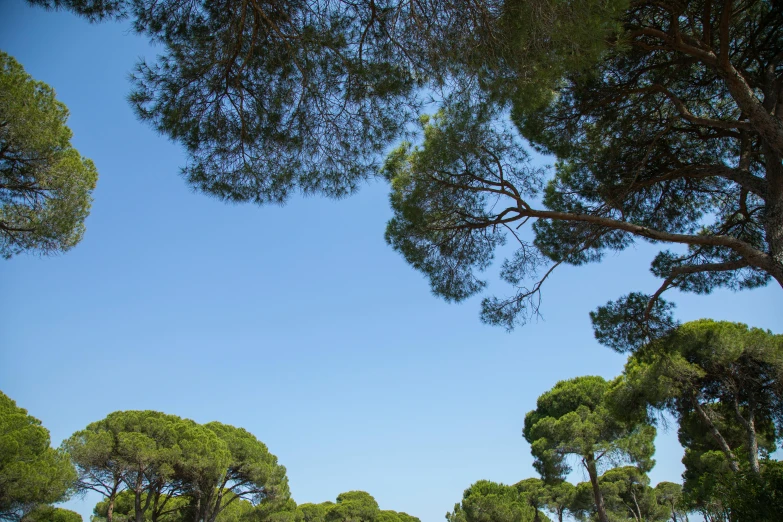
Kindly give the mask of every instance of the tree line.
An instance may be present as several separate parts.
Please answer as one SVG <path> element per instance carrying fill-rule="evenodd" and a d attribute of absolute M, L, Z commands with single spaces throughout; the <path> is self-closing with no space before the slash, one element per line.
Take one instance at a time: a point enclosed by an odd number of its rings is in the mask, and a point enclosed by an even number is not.
<path fill-rule="evenodd" d="M 58 449 L 51 449 L 48 430 L 0 391 L 0 520 L 20 522 L 81 522 L 79 514 L 52 505 L 75 495 L 93 491 L 103 497 L 94 508 L 93 522 L 336 522 L 340 521 L 419 522 L 418 518 L 397 511 L 381 510 L 373 497 L 362 490 L 341 493 L 334 502 L 297 505 L 291 497 L 285 469 L 261 441 L 244 429 L 216 422 L 201 425 L 191 420 L 155 411 L 119 411 L 89 425 L 64 441 Z"/>
<path fill-rule="evenodd" d="M 544 522 L 548 513 L 560 522 L 566 519 L 601 522 L 685 520 L 697 513 L 710 522 L 775 521 L 783 510 L 783 464 L 771 457 L 783 435 L 783 336 L 737 323 L 701 320 L 684 324 L 671 333 L 632 352 L 621 376 L 609 381 L 595 375 L 563 380 L 538 398 L 536 408 L 525 415 L 523 435 L 531 449 L 540 478 L 529 478 L 509 486 L 481 479 L 466 490 L 461 502 L 447 516 L 448 522 Z M 0 469 L 0 519 L 27 522 L 75 516 L 51 505 L 75 493 L 93 491 L 104 497 L 95 508 L 92 522 L 415 522 L 419 520 L 407 514 L 379 509 L 377 502 L 367 492 L 355 491 L 340 494 L 335 502 L 297 505 L 291 498 L 285 469 L 260 441 L 246 430 L 214 421 L 206 424 L 155 411 L 118 411 L 73 434 L 55 450 L 49 446 L 48 431 L 4 394 L 0 398 L 0 425 L 3 429 Z M 664 482 L 651 487 L 647 474 L 654 466 L 656 426 L 665 414 L 677 423 L 679 441 L 685 449 L 683 484 Z M 567 481 L 573 469 L 584 471 L 589 480 L 575 485 Z"/>

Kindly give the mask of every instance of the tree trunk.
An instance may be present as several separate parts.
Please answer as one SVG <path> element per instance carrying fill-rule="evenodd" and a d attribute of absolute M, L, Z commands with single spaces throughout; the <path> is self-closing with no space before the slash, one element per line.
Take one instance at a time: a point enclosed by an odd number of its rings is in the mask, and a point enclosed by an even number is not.
<path fill-rule="evenodd" d="M 584 457 L 584 463 L 587 469 L 590 479 L 594 495 L 599 522 L 609 522 L 606 512 L 603 497 L 599 487 L 595 460 L 593 455 L 590 454 Z"/>
<path fill-rule="evenodd" d="M 730 468 L 733 472 L 739 471 L 739 467 L 730 447 L 722 435 L 702 407 L 698 400 L 698 398 L 694 393 L 691 398 L 692 405 L 696 411 L 699 417 L 705 424 L 713 438 L 718 444 L 728 460 Z"/>
<path fill-rule="evenodd" d="M 115 496 L 113 495 L 109 497 L 109 500 L 107 512 L 107 522 L 113 522 L 113 512 L 114 510 Z"/>
<path fill-rule="evenodd" d="M 771 256 L 779 272 L 783 272 L 783 164 L 781 156 L 773 152 L 770 148 L 766 146 L 762 148 L 765 155 L 766 176 L 768 191 L 766 200 L 764 222 L 765 234 Z M 783 285 L 779 276 L 773 273 L 771 275 Z"/>
<path fill-rule="evenodd" d="M 135 522 L 144 522 L 143 517 L 144 512 L 142 507 L 143 481 L 143 475 L 139 470 L 136 480 L 134 490 L 135 497 L 134 502 Z"/>
<path fill-rule="evenodd" d="M 775 114 L 771 114 L 757 97 L 740 72 L 730 65 L 726 64 L 717 68 L 718 74 L 723 78 L 732 97 L 742 112 L 746 115 L 764 143 L 779 157 L 783 156 L 783 122 Z"/>
<path fill-rule="evenodd" d="M 160 493 L 156 492 L 155 496 L 154 496 L 152 508 L 150 518 L 151 518 L 151 522 L 157 522 L 159 514 L 158 509 L 158 504 Z M 151 491 L 149 494 L 152 495 Z"/>
<path fill-rule="evenodd" d="M 746 432 L 748 442 L 747 455 L 750 467 L 753 473 L 759 474 L 760 470 L 758 458 L 758 442 L 755 427 L 755 403 L 752 399 L 746 407 L 748 418 L 743 417 L 739 405 L 738 399 L 735 395 L 734 402 L 734 408 L 735 416 L 739 422 L 744 428 Z"/>
<path fill-rule="evenodd" d="M 640 522 L 642 522 L 642 513 L 640 508 L 634 491 L 632 489 L 632 497 L 634 501 L 634 505 L 636 510 L 633 514 L 634 515 L 634 519 Z"/>
<path fill-rule="evenodd" d="M 751 411 L 749 415 L 748 423 L 749 459 L 749 463 L 752 471 L 756 474 L 760 474 L 760 467 L 758 457 L 758 443 L 755 428 L 755 424 L 754 413 Z"/>
<path fill-rule="evenodd" d="M 113 522 L 113 518 L 114 506 L 116 498 L 120 483 L 120 481 L 115 475 L 114 480 L 114 484 L 112 489 L 108 498 L 107 522 Z"/>

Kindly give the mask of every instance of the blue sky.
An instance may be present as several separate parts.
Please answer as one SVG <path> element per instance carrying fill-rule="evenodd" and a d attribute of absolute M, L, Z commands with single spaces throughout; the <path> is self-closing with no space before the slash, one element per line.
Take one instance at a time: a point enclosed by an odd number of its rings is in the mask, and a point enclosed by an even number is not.
<path fill-rule="evenodd" d="M 368 490 L 384 509 L 402 510 L 429 522 L 440 521 L 470 484 L 481 478 L 510 483 L 535 475 L 528 445 L 521 436 L 524 414 L 535 406 L 536 398 L 560 380 L 590 373 L 611 378 L 620 372 L 625 359 L 594 342 L 587 312 L 632 290 L 653 291 L 657 283 L 647 270 L 655 250 L 645 243 L 593 266 L 559 268 L 544 288 L 542 319 L 510 333 L 480 324 L 477 298 L 455 306 L 432 296 L 425 280 L 384 243 L 383 230 L 390 213 L 384 184 L 371 184 L 349 199 L 295 198 L 286 206 L 232 206 L 192 191 L 177 173 L 185 158 L 180 148 L 136 120 L 126 100 L 129 72 L 139 56 L 154 57 L 155 51 L 121 24 L 92 25 L 71 15 L 35 9 L 20 0 L 0 2 L 0 48 L 17 58 L 32 76 L 51 85 L 70 110 L 74 145 L 97 164 L 100 176 L 84 241 L 67 254 L 55 257 L 19 256 L 0 265 L 0 389 L 44 422 L 55 446 L 72 433 L 116 410 L 153 409 L 203 422 L 214 420 L 246 428 L 262 440 L 287 468 L 294 499 L 299 503 L 332 500 L 342 491 Z M 744 293 L 717 292 L 709 296 L 676 295 L 678 319 L 685 321 L 704 317 L 733 320 L 783 333 L 783 291 L 776 285 Z M 673 432 L 659 436 L 653 480 L 679 481 L 681 452 Z M 97 498 L 90 496 L 67 504 L 88 519 Z"/>

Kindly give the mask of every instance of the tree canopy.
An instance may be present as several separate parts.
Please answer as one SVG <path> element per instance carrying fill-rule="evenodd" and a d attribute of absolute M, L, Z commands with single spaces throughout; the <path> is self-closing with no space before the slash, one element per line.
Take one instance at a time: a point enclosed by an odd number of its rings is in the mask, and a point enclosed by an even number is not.
<path fill-rule="evenodd" d="M 64 104 L 56 100 L 54 90 L 44 83 L 34 80 L 12 56 L 0 51 L 0 255 L 6 258 L 24 252 L 51 254 L 69 250 L 81 240 L 85 229 L 84 222 L 90 211 L 92 191 L 95 187 L 98 174 L 92 161 L 82 157 L 70 142 L 72 134 L 66 123 L 68 111 Z"/>
<path fill-rule="evenodd" d="M 245 500 L 254 505 L 284 501 L 290 497 L 285 468 L 278 464 L 276 457 L 269 452 L 266 446 L 246 430 L 217 422 L 211 422 L 203 426 L 216 435 L 227 451 L 228 458 L 222 462 L 215 461 L 206 466 L 200 465 L 192 466 L 184 472 L 187 482 L 186 491 L 191 500 L 192 508 L 196 510 L 196 519 L 206 522 L 214 522 L 221 511 L 233 502 Z M 208 451 L 204 455 L 212 458 L 212 452 Z"/>
<path fill-rule="evenodd" d="M 47 504 L 66 500 L 71 492 L 76 474 L 67 456 L 62 452 L 50 447 L 49 431 L 41 425 L 39 420 L 29 415 L 25 409 L 18 407 L 14 401 L 0 391 L 0 520 L 18 521 L 30 515 L 35 521 Z M 72 517 L 62 516 L 60 520 L 72 522 Z"/>
<path fill-rule="evenodd" d="M 436 294 L 459 301 L 484 290 L 482 273 L 492 262 L 498 246 L 510 240 L 517 248 L 499 271 L 512 290 L 506 297 L 487 297 L 483 303 L 483 320 L 510 328 L 537 313 L 541 286 L 556 265 L 596 262 L 608 251 L 623 250 L 639 240 L 674 245 L 655 256 L 651 270 L 663 280 L 658 290 L 632 293 L 617 304 L 623 313 L 602 320 L 666 324 L 666 305 L 658 300 L 668 288 L 705 294 L 720 286 L 740 290 L 783 280 L 783 53 L 783 15 L 777 0 L 669 3 L 627 0 L 572 2 L 503 0 L 475 3 L 456 0 L 398 1 L 273 1 L 29 0 L 36 5 L 71 10 L 91 20 L 129 19 L 136 31 L 162 47 L 156 62 L 137 64 L 131 101 L 141 119 L 184 146 L 190 157 L 182 172 L 194 187 L 229 201 L 282 202 L 296 192 L 342 196 L 355 190 L 363 180 L 380 174 L 391 182 L 393 215 L 386 232 L 389 243 L 428 277 Z M 440 110 L 422 120 L 420 132 L 396 148 L 381 167 L 381 154 L 406 135 L 417 116 L 429 109 L 428 96 L 436 96 Z M 523 142 L 558 158 L 553 171 L 530 167 Z M 532 221 L 532 234 L 517 230 Z M 656 329 L 635 334 L 647 339 Z"/>
<path fill-rule="evenodd" d="M 619 519 L 652 522 L 665 522 L 670 516 L 672 512 L 668 506 L 659 502 L 654 488 L 649 486 L 650 479 L 637 468 L 632 466 L 625 466 L 606 471 L 599 479 L 599 483 L 608 511 L 615 513 Z"/>
<path fill-rule="evenodd" d="M 220 514 L 234 504 L 246 502 L 253 507 L 286 502 L 290 496 L 285 470 L 262 442 L 245 430 L 216 422 L 200 425 L 190 420 L 154 411 L 122 411 L 113 413 L 73 435 L 62 444 L 72 458 L 79 473 L 78 489 L 96 491 L 106 498 L 99 512 L 108 522 L 112 522 L 117 501 L 125 503 L 120 508 L 125 512 L 132 496 L 134 522 L 177 520 L 180 516 L 205 522 L 215 522 Z"/>
<path fill-rule="evenodd" d="M 614 463 L 625 461 L 636 463 L 643 472 L 652 469 L 653 462 L 655 428 L 646 422 L 624 422 L 612 415 L 606 401 L 609 383 L 599 376 L 586 376 L 558 382 L 552 389 L 538 398 L 536 408 L 525 416 L 524 438 L 531 444 L 531 451 L 535 459 L 534 466 L 544 479 L 550 481 L 564 478 L 571 468 L 567 460 L 569 456 L 576 457 L 588 473 L 593 491 L 598 518 L 602 522 L 608 522 L 607 513 L 599 483 L 599 467 L 607 462 Z"/>
<path fill-rule="evenodd" d="M 622 376 L 611 389 L 609 401 L 618 417 L 644 419 L 654 423 L 658 414 L 665 411 L 677 419 L 679 440 L 685 449 L 684 496 L 690 506 L 706 512 L 725 512 L 734 520 L 739 508 L 730 502 L 747 497 L 760 489 L 753 484 L 763 483 L 764 466 L 770 465 L 769 457 L 783 437 L 781 377 L 783 373 L 783 336 L 737 323 L 700 320 L 684 324 L 667 335 L 641 348 L 630 357 Z M 774 483 L 774 471 L 766 474 Z M 746 492 L 742 494 L 730 493 L 739 489 Z M 766 519 L 757 512 L 757 520 Z"/>
<path fill-rule="evenodd" d="M 739 470 L 738 451 L 753 472 L 759 473 L 759 454 L 774 451 L 777 441 L 783 437 L 783 389 L 780 384 L 783 373 L 783 336 L 737 323 L 700 320 L 683 325 L 665 337 L 645 347 L 630 358 L 623 376 L 611 393 L 617 411 L 648 413 L 657 410 L 665 410 L 676 416 L 680 422 L 681 440 L 687 448 L 689 438 L 696 443 L 709 440 L 707 447 L 723 453 L 733 471 Z"/>
<path fill-rule="evenodd" d="M 475 483 L 464 491 L 462 502 L 454 506 L 454 510 L 446 515 L 448 522 L 531 522 L 539 516 L 538 520 L 542 520 L 536 510 L 528 501 L 525 495 L 520 494 L 516 487 L 484 480 Z"/>
<path fill-rule="evenodd" d="M 338 495 L 335 502 L 328 501 L 318 504 L 308 503 L 297 506 L 294 515 L 297 521 L 306 522 L 420 522 L 419 519 L 406 513 L 389 510 L 381 510 L 375 498 L 365 491 L 349 491 Z"/>
<path fill-rule="evenodd" d="M 83 522 L 81 515 L 71 510 L 45 505 L 37 507 L 23 518 L 23 522 Z"/>

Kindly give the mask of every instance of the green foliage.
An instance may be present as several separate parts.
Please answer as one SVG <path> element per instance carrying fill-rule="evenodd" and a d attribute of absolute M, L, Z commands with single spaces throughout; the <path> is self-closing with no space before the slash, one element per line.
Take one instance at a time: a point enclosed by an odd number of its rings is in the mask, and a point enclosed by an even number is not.
<path fill-rule="evenodd" d="M 600 343 L 622 353 L 637 350 L 642 346 L 666 335 L 679 324 L 672 318 L 674 305 L 662 299 L 656 299 L 650 307 L 650 297 L 641 293 L 634 292 L 615 301 L 611 301 L 590 314 L 596 340 Z"/>
<path fill-rule="evenodd" d="M 381 510 L 373 497 L 364 491 L 353 491 L 340 494 L 334 502 L 297 505 L 290 497 L 285 469 L 260 441 L 246 430 L 216 422 L 199 425 L 192 421 L 154 411 L 127 411 L 113 413 L 72 436 L 64 445 L 72 455 L 80 472 L 80 487 L 100 492 L 106 497 L 96 505 L 93 519 L 98 522 L 184 522 L 194 520 L 209 522 L 419 522 L 419 518 L 389 510 Z"/>
<path fill-rule="evenodd" d="M 122 411 L 109 414 L 105 419 L 92 423 L 63 442 L 63 449 L 69 453 L 79 473 L 79 489 L 83 491 L 92 490 L 104 495 L 108 499 L 107 518 L 112 521 L 108 515 L 109 505 L 114 511 L 118 493 L 127 488 L 133 495 L 133 514 L 143 518 L 148 515 L 153 520 L 169 513 L 172 506 L 172 492 L 180 490 L 180 480 L 187 480 L 197 471 L 208 470 L 216 474 L 228 462 L 228 450 L 213 433 L 192 421 L 154 411 Z"/>
<path fill-rule="evenodd" d="M 658 412 L 666 411 L 677 419 L 680 443 L 685 447 L 684 505 L 721 517 L 732 517 L 736 508 L 730 503 L 739 498 L 753 498 L 753 485 L 759 482 L 763 459 L 775 450 L 783 435 L 783 336 L 737 323 L 700 320 L 683 325 L 664 337 L 641 348 L 629 358 L 623 375 L 610 392 L 610 400 L 617 415 L 627 419 L 654 419 Z M 748 492 L 733 496 L 726 488 L 749 487 Z"/>
<path fill-rule="evenodd" d="M 574 488 L 574 496 L 571 508 L 576 519 L 581 521 L 588 520 L 592 521 L 596 519 L 596 502 L 593 488 L 591 482 L 579 482 Z"/>
<path fill-rule="evenodd" d="M 476 234 L 467 225 L 470 217 L 481 213 L 493 195 L 472 189 L 476 183 L 466 169 L 481 169 L 487 176 L 492 175 L 494 165 L 481 162 L 484 151 L 489 150 L 498 157 L 508 156 L 504 177 L 530 194 L 535 194 L 539 183 L 523 165 L 526 155 L 522 149 L 513 147 L 510 130 L 500 131 L 491 125 L 491 115 L 482 108 L 463 105 L 459 111 L 443 112 L 421 120 L 424 139 L 422 146 L 417 148 L 404 144 L 389 155 L 382 172 L 392 185 L 391 204 L 395 216 L 387 224 L 386 241 L 401 253 L 409 263 L 426 274 L 435 293 L 451 301 L 459 301 L 479 292 L 487 283 L 477 278 L 472 268 L 482 270 L 489 266 L 495 249 L 505 241 L 500 229 L 488 229 Z"/>
<path fill-rule="evenodd" d="M 541 511 L 547 507 L 549 502 L 550 494 L 546 484 L 542 480 L 535 478 L 529 478 L 516 483 L 514 486 L 517 490 L 535 511 L 534 521 L 537 522 L 544 520 L 543 515 Z"/>
<path fill-rule="evenodd" d="M 597 461 L 601 459 L 618 461 L 626 459 L 637 464 L 643 469 L 651 469 L 655 428 L 645 423 L 626 424 L 615 418 L 605 402 L 605 396 L 611 384 L 600 377 L 588 376 L 558 382 L 553 389 L 537 398 L 537 408 L 526 415 L 525 420 L 524 436 L 531 445 L 531 451 L 536 459 L 534 466 L 545 479 L 550 480 L 564 477 L 571 469 L 566 460 L 571 455 Z"/>
<path fill-rule="evenodd" d="M 135 492 L 126 489 L 117 494 L 113 504 L 113 522 L 130 522 L 135 520 Z M 171 498 L 167 500 L 165 510 L 154 514 L 155 518 L 157 522 L 185 522 L 186 516 L 187 500 L 184 498 Z M 110 500 L 105 498 L 95 505 L 91 522 L 103 522 L 108 519 L 108 515 Z M 152 520 L 153 514 L 152 510 L 142 513 L 142 520 L 145 522 Z M 141 497 L 142 503 L 146 503 L 148 497 L 148 493 L 144 492 Z"/>
<path fill-rule="evenodd" d="M 188 522 L 192 513 L 189 509 L 189 500 L 185 497 L 172 497 L 166 499 L 165 508 L 160 510 L 149 510 L 144 512 L 142 516 L 142 522 Z M 216 522 L 248 522 L 258 520 L 272 520 L 268 517 L 257 516 L 253 506 L 248 500 L 235 499 L 216 517 Z M 117 495 L 113 508 L 113 522 L 133 522 L 135 518 L 135 493 L 130 490 L 124 490 Z M 95 505 L 91 522 L 104 522 L 108 519 L 109 499 L 104 499 Z M 143 493 L 141 497 L 142 504 L 146 503 L 149 493 Z"/>
<path fill-rule="evenodd" d="M 783 193 L 778 186 L 783 148 L 783 124 L 761 106 L 778 102 L 775 89 L 760 84 L 779 73 L 764 73 L 760 64 L 775 68 L 783 45 L 783 15 L 767 1 L 757 0 L 721 19 L 722 9 L 707 1 L 682 4 L 636 3 L 626 11 L 622 2 L 503 2 L 506 26 L 477 43 L 486 57 L 459 70 L 477 77 L 483 91 L 447 100 L 434 125 L 439 134 L 460 139 L 432 139 L 425 128 L 421 148 L 404 147 L 391 153 L 386 171 L 399 176 L 399 184 L 392 183 L 394 216 L 386 233 L 392 245 L 429 278 L 435 293 L 457 301 L 484 290 L 478 274 L 488 267 L 498 246 L 507 239 L 515 243 L 516 252 L 502 264 L 500 276 L 515 290 L 508 297 L 484 299 L 481 318 L 509 329 L 538 313 L 540 289 L 552 269 L 562 263 L 578 265 L 601 260 L 608 251 L 626 249 L 640 239 L 689 246 L 684 255 L 663 251 L 652 261 L 652 272 L 664 281 L 656 293 L 635 292 L 600 309 L 594 317 L 597 338 L 618 350 L 634 349 L 674 328 L 669 304 L 658 300 L 668 288 L 704 294 L 721 287 L 737 290 L 765 285 L 772 276 L 783 286 Z M 541 209 L 525 184 L 539 179 L 534 171 L 518 179 L 519 143 L 495 125 L 510 103 L 517 131 L 537 149 L 558 156 L 554 174 L 544 189 Z M 715 64 L 717 26 L 727 26 L 729 55 Z M 749 33 L 770 43 L 764 50 L 750 45 Z M 534 240 L 516 229 L 533 220 Z M 464 133 L 467 120 L 478 131 Z"/>
<path fill-rule="evenodd" d="M 335 502 L 326 502 L 319 504 L 303 504 L 297 507 L 297 519 L 302 522 L 420 522 L 419 519 L 406 513 L 389 510 L 380 510 L 376 501 L 369 493 L 362 491 L 352 491 L 339 494 Z"/>
<path fill-rule="evenodd" d="M 80 514 L 70 510 L 51 506 L 38 506 L 23 518 L 23 522 L 82 522 L 83 520 Z"/>
<path fill-rule="evenodd" d="M 15 59 L 0 50 L 0 256 L 7 258 L 22 252 L 49 254 L 67 251 L 80 241 L 84 232 L 84 221 L 88 215 L 98 174 L 93 163 L 80 155 L 70 142 L 72 134 L 66 123 L 68 111 L 64 104 L 56 100 L 54 90 L 47 85 L 31 78 Z"/>
<path fill-rule="evenodd" d="M 688 511 L 682 501 L 682 487 L 678 484 L 664 482 L 653 488 L 648 485 L 650 481 L 647 475 L 636 467 L 626 466 L 608 470 L 597 479 L 606 510 L 606 520 L 613 522 L 664 522 L 668 520 L 686 522 Z M 601 519 L 594 500 L 593 485 L 589 482 L 583 482 L 571 487 L 572 493 L 569 510 L 576 519 L 581 520 L 597 521 Z"/>
<path fill-rule="evenodd" d="M 745 465 L 740 473 L 731 477 L 725 476 L 716 487 L 714 497 L 721 500 L 724 506 L 728 508 L 730 521 L 742 521 L 773 522 L 780 519 L 780 515 L 783 511 L 783 463 L 771 460 L 764 460 L 761 465 L 761 473 L 754 473 Z"/>
<path fill-rule="evenodd" d="M 656 490 L 649 486 L 649 478 L 636 467 L 627 466 L 609 470 L 600 477 L 599 483 L 610 517 L 619 520 L 643 520 L 649 522 L 664 522 L 669 518 L 671 511 L 668 507 L 659 503 L 656 494 Z"/>
<path fill-rule="evenodd" d="M 218 515 L 218 521 L 225 519 L 231 516 L 238 520 L 240 518 L 254 522 L 303 522 L 303 517 L 294 500 L 290 498 L 284 500 L 278 499 L 274 502 L 262 503 L 255 506 L 250 505 L 253 510 L 245 512 L 248 501 L 241 500 L 237 503 L 229 505 L 228 508 Z M 234 515 L 238 510 L 241 517 L 235 517 Z"/>
<path fill-rule="evenodd" d="M 338 495 L 336 502 L 328 511 L 325 518 L 329 522 L 336 522 L 340 521 L 351 522 L 370 522 L 376 517 L 379 511 L 379 506 L 373 497 L 367 493 L 362 491 L 351 491 Z"/>
<path fill-rule="evenodd" d="M 729 522 L 742 522 L 746 520 L 771 522 L 779 519 L 779 514 L 783 506 L 783 480 L 783 463 L 769 459 L 762 459 L 759 463 L 759 472 L 753 471 L 747 463 L 742 463 L 738 471 L 732 472 L 728 467 L 725 456 L 720 452 L 714 451 L 701 454 L 701 458 L 695 467 L 691 461 L 684 460 L 687 467 L 685 475 L 686 483 L 683 491 L 681 506 L 701 513 L 706 517 Z"/>
<path fill-rule="evenodd" d="M 156 63 L 138 62 L 132 77 L 134 87 L 130 99 L 139 117 L 163 134 L 183 144 L 190 159 L 182 173 L 195 188 L 230 201 L 283 202 L 295 192 L 345 196 L 376 170 L 378 157 L 389 143 L 402 132 L 416 80 L 409 70 L 407 56 L 390 38 L 408 43 L 412 37 L 397 24 L 392 2 L 376 2 L 371 9 L 361 9 L 345 2 L 303 1 L 259 3 L 251 0 L 144 1 L 32 0 L 35 4 L 51 7 L 65 7 L 92 20 L 131 18 L 135 31 L 161 46 Z"/>
<path fill-rule="evenodd" d="M 666 508 L 670 514 L 671 520 L 675 522 L 687 520 L 687 508 L 683 502 L 682 487 L 680 484 L 669 482 L 660 482 L 655 487 L 655 493 L 658 504 Z"/>
<path fill-rule="evenodd" d="M 554 100 L 558 88 L 566 75 L 587 70 L 599 62 L 622 29 L 620 18 L 629 5 L 628 0 L 596 1 L 592 0 L 556 2 L 541 0 L 508 0 L 502 3 L 502 14 L 498 22 L 505 41 L 484 51 L 501 52 L 505 63 L 512 71 L 502 84 L 498 82 L 491 84 L 492 90 L 499 90 L 511 98 L 517 112 L 537 110 L 547 106 Z"/>
<path fill-rule="evenodd" d="M 752 467 L 761 452 L 773 452 L 783 433 L 783 336 L 737 323 L 700 320 L 683 325 L 664 338 L 648 345 L 629 358 L 623 376 L 611 392 L 616 411 L 625 415 L 651 415 L 655 411 L 666 410 L 679 420 L 681 442 L 694 454 L 685 456 L 693 463 L 700 459 L 700 454 L 711 451 L 722 451 L 729 464 L 736 468 L 737 455 L 742 454 Z"/>
<path fill-rule="evenodd" d="M 39 420 L 27 414 L 26 410 L 18 407 L 12 399 L 0 392 L 0 520 L 17 521 L 32 513 L 43 513 L 39 509 L 46 509 L 43 505 L 66 500 L 71 492 L 76 475 L 73 467 L 64 453 L 50 447 L 50 438 L 48 430 L 42 426 Z M 65 517 L 66 522 L 71 522 L 67 515 L 57 514 Z"/>
<path fill-rule="evenodd" d="M 536 516 L 536 512 L 526 499 L 525 495 L 521 495 L 515 486 L 509 486 L 485 480 L 480 480 L 464 491 L 462 502 L 455 505 L 454 511 L 446 515 L 447 522 L 532 522 Z"/>
<path fill-rule="evenodd" d="M 326 502 L 319 504 L 306 503 L 298 506 L 297 510 L 301 515 L 303 522 L 326 522 L 326 516 L 329 510 L 334 504 L 331 502 Z"/>
<path fill-rule="evenodd" d="M 581 520 L 595 504 L 590 491 L 586 499 L 578 498 L 575 486 L 563 480 L 554 481 L 547 483 L 537 478 L 529 478 L 510 486 L 483 480 L 477 482 L 465 491 L 461 504 L 456 504 L 453 512 L 446 515 L 449 522 L 462 522 L 508 520 L 539 522 L 551 522 L 548 513 L 560 522 L 567 516 L 575 517 Z"/>
<path fill-rule="evenodd" d="M 554 481 L 548 484 L 545 483 L 546 491 L 546 509 L 556 517 L 559 522 L 563 522 L 564 516 L 567 514 L 577 518 L 582 508 L 578 501 L 576 487 L 569 482 L 563 480 L 559 481 Z"/>
<path fill-rule="evenodd" d="M 706 1 L 664 6 L 651 1 L 637 4 L 623 15 L 621 39 L 629 44 L 609 50 L 594 69 L 569 76 L 556 102 L 541 112 L 517 111 L 515 118 L 523 134 L 542 150 L 556 154 L 561 161 L 546 191 L 544 204 L 553 211 L 598 215 L 645 227 L 624 229 L 635 236 L 689 244 L 688 253 L 661 252 L 652 263 L 652 272 L 665 281 L 653 297 L 670 288 L 703 294 L 721 286 L 737 290 L 766 284 L 771 275 L 783 284 L 780 274 L 781 193 L 766 191 L 767 182 L 778 178 L 783 125 L 764 115 L 750 118 L 749 113 L 770 102 L 772 91 L 757 88 L 765 76 L 759 65 L 775 63 L 782 44 L 780 29 L 783 19 L 773 2 L 755 1 L 730 12 Z M 537 222 L 538 237 L 557 251 L 586 245 L 584 238 L 562 221 Z M 747 258 L 754 250 L 771 262 L 763 266 Z M 628 233 L 612 245 L 623 249 L 632 239 Z M 769 43 L 763 50 L 748 44 L 757 37 Z M 716 34 L 723 23 L 725 40 L 718 46 Z M 736 84 L 729 76 L 740 74 L 747 79 Z M 723 235 L 737 241 L 703 240 Z M 748 98 L 746 89 L 756 89 L 756 94 Z M 767 125 L 777 128 L 766 135 Z M 693 47 L 700 44 L 706 55 Z M 669 234 L 656 237 L 655 231 Z"/>
<path fill-rule="evenodd" d="M 183 173 L 195 188 L 231 201 L 283 202 L 295 191 L 341 197 L 378 172 L 380 155 L 413 124 L 427 94 L 437 95 L 441 110 L 423 124 L 418 147 L 405 142 L 391 152 L 380 172 L 391 181 L 393 217 L 387 229 L 387 241 L 428 278 L 436 294 L 458 301 L 485 290 L 481 275 L 506 239 L 515 242 L 516 250 L 501 266 L 501 276 L 513 289 L 507 297 L 487 297 L 482 304 L 482 320 L 510 328 L 537 313 L 541 286 L 556 265 L 583 265 L 642 240 L 686 246 L 686 253 L 660 252 L 652 262 L 652 272 L 663 280 L 656 292 L 637 292 L 598 312 L 598 336 L 615 347 L 637 346 L 668 330 L 668 305 L 655 303 L 670 288 L 704 294 L 721 287 L 737 290 L 765 285 L 773 278 L 783 285 L 783 125 L 777 105 L 783 16 L 775 1 L 751 0 L 728 10 L 713 2 L 501 0 L 469 3 L 453 0 L 356 2 L 321 0 L 276 1 L 30 0 L 37 5 L 69 9 L 89 19 L 129 18 L 135 30 L 161 46 L 158 61 L 137 65 L 131 101 L 142 119 L 186 148 L 190 159 Z M 528 166 L 521 139 L 559 159 L 549 179 Z M 634 300 L 634 313 L 626 317 L 622 303 Z M 533 236 L 516 230 L 531 221 Z M 510 110 L 515 129 L 504 128 Z M 640 321 L 652 323 L 633 334 Z"/>
<path fill-rule="evenodd" d="M 642 471 L 651 470 L 653 463 L 655 428 L 648 423 L 639 421 L 624 422 L 613 415 L 606 402 L 606 395 L 611 384 L 598 376 L 586 376 L 558 382 L 553 389 L 540 396 L 537 401 L 537 408 L 525 416 L 524 438 L 531 444 L 531 452 L 535 458 L 534 466 L 546 481 L 561 480 L 572 470 L 567 460 L 569 456 L 577 457 L 584 466 L 591 480 L 599 520 L 607 522 L 607 516 L 598 482 L 598 466 L 609 462 L 613 464 L 624 461 L 636 463 Z"/>
<path fill-rule="evenodd" d="M 214 433 L 227 451 L 228 460 L 206 462 L 206 466 L 201 463 L 190 467 L 183 475 L 187 477 L 189 494 L 193 508 L 197 513 L 197 519 L 212 522 L 232 501 L 242 499 L 250 501 L 253 505 L 285 502 L 290 496 L 285 468 L 277 463 L 277 458 L 269 452 L 265 445 L 244 429 L 215 422 L 210 422 L 203 427 Z"/>
<path fill-rule="evenodd" d="M 79 471 L 79 488 L 83 491 L 92 490 L 104 495 L 105 501 L 96 507 L 96 514 L 112 522 L 114 513 L 140 520 L 147 519 L 153 522 L 194 518 L 208 522 L 219 520 L 233 522 L 249 516 L 251 510 L 259 520 L 272 520 L 276 511 L 295 510 L 288 504 L 289 494 L 285 469 L 260 441 L 244 429 L 213 422 L 202 426 L 192 421 L 154 411 L 124 411 L 114 413 L 76 433 L 63 443 Z"/>

